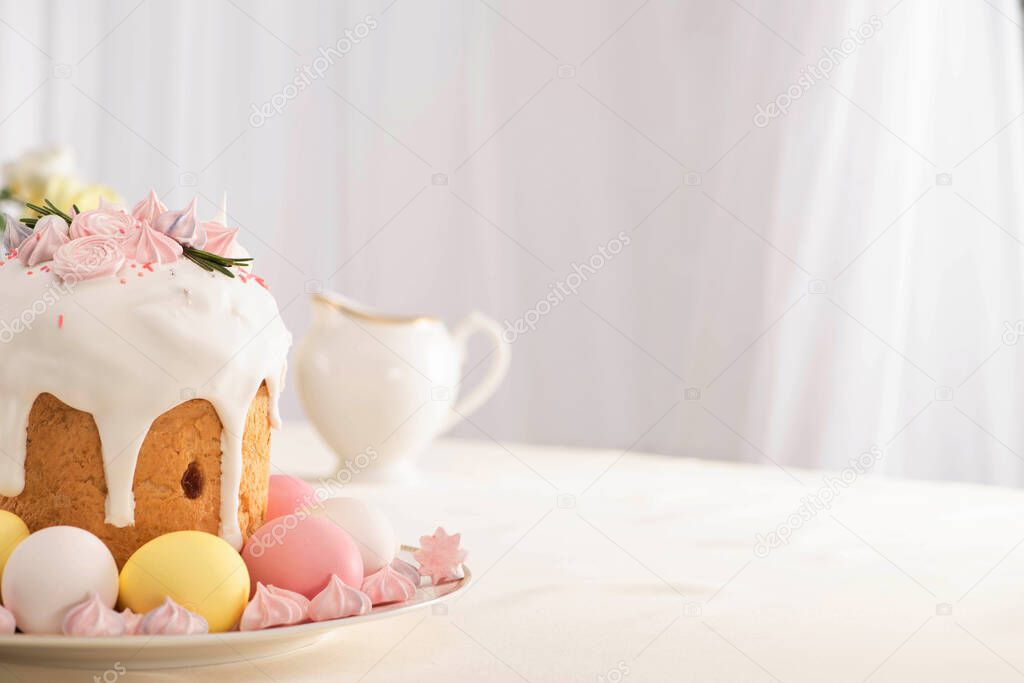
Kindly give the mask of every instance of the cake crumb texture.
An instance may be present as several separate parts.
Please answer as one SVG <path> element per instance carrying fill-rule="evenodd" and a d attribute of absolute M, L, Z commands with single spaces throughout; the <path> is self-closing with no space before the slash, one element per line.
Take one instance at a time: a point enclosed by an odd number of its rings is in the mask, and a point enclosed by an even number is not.
<path fill-rule="evenodd" d="M 193 399 L 176 406 L 154 420 L 141 449 L 134 478 L 135 526 L 119 528 L 104 523 L 106 489 L 99 432 L 91 415 L 68 406 L 49 393 L 38 395 L 30 412 L 27 434 L 25 488 L 17 497 L 0 497 L 0 508 L 18 514 L 32 532 L 54 525 L 70 525 L 84 528 L 105 541 L 120 568 L 135 549 L 157 536 L 174 531 L 190 529 L 218 534 L 220 522 L 221 451 L 221 422 L 212 404 L 204 399 Z M 250 405 L 243 437 L 243 467 L 239 499 L 239 525 L 246 538 L 262 524 L 267 504 L 270 446 L 269 393 L 264 383 Z M 124 448 L 129 444 L 110 444 L 115 457 L 132 457 Z"/>

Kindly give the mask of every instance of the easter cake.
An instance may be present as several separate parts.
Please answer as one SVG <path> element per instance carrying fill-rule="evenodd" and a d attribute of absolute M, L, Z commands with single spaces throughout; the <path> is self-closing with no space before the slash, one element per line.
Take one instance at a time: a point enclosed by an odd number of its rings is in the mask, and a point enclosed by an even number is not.
<path fill-rule="evenodd" d="M 277 409 L 291 337 L 263 280 L 247 269 L 250 259 L 236 241 L 237 229 L 228 227 L 223 209 L 217 220 L 199 220 L 195 200 L 184 210 L 168 210 L 153 192 L 130 210 L 104 201 L 93 211 L 30 205 L 36 216 L 18 221 L 6 217 L 0 266 L 0 498 L 0 508 L 20 516 L 30 531 L 67 524 L 90 531 L 107 545 L 119 567 L 143 544 L 161 535 L 183 529 L 215 534 L 239 551 L 249 535 L 264 522 L 269 474 L 270 428 L 279 422 Z"/>

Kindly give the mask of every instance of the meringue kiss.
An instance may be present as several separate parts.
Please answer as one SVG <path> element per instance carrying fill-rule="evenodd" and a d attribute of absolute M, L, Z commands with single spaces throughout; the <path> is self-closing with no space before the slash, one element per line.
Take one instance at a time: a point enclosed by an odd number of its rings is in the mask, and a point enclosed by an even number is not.
<path fill-rule="evenodd" d="M 186 209 L 178 211 L 166 211 L 156 218 L 153 224 L 153 228 L 165 234 L 182 244 L 198 249 L 203 249 L 207 241 L 206 233 L 196 214 L 197 210 L 197 201 L 194 197 Z"/>
<path fill-rule="evenodd" d="M 313 621 L 323 621 L 365 614 L 371 610 L 371 600 L 366 594 L 359 590 L 346 585 L 338 576 L 333 574 L 324 589 L 314 597 L 310 603 L 309 616 Z"/>
<path fill-rule="evenodd" d="M 186 609 L 175 602 L 168 596 L 161 605 L 146 613 L 138 627 L 137 633 L 145 635 L 194 635 L 208 633 L 208 625 L 205 618 Z"/>
<path fill-rule="evenodd" d="M 301 623 L 308 618 L 309 608 L 309 600 L 300 594 L 294 592 L 257 583 L 255 595 L 246 607 L 242 615 L 239 627 L 240 631 L 250 631 Z"/>
<path fill-rule="evenodd" d="M 362 591 L 369 597 L 373 605 L 403 602 L 413 597 L 416 592 L 416 587 L 410 579 L 390 565 L 386 565 L 381 569 L 363 580 Z"/>
<path fill-rule="evenodd" d="M 147 225 L 152 226 L 160 215 L 167 211 L 167 207 L 160 201 L 155 191 L 151 189 L 148 195 L 134 206 L 132 210 L 132 216 L 139 221 Z"/>
<path fill-rule="evenodd" d="M 96 637 L 103 636 L 121 636 L 125 634 L 126 624 L 124 616 L 106 605 L 95 591 L 91 591 L 87 599 L 68 610 L 62 622 L 62 631 L 64 635 Z"/>
<path fill-rule="evenodd" d="M 41 263 L 51 260 L 58 249 L 69 241 L 68 236 L 69 229 L 67 224 L 60 216 L 48 215 L 39 219 L 34 228 L 31 235 L 24 239 L 19 248 L 19 258 L 26 267 L 33 267 Z"/>

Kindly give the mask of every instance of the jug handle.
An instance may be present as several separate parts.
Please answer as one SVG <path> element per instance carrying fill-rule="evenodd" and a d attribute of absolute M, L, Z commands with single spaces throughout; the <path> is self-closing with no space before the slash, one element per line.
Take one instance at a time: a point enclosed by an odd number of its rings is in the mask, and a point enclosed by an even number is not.
<path fill-rule="evenodd" d="M 500 325 L 492 319 L 478 312 L 473 312 L 455 327 L 452 336 L 460 352 L 460 356 L 464 358 L 468 340 L 474 333 L 481 332 L 490 337 L 494 345 L 492 361 L 487 373 L 478 385 L 467 395 L 456 401 L 443 427 L 442 432 L 449 430 L 480 407 L 498 388 L 508 372 L 510 360 L 510 347 L 503 337 Z"/>

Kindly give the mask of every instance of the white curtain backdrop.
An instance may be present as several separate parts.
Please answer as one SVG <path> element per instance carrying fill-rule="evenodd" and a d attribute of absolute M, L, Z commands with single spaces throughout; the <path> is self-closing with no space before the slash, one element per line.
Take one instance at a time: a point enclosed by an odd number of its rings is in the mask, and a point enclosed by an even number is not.
<path fill-rule="evenodd" d="M 298 339 L 310 323 L 307 291 L 323 286 L 388 310 L 437 313 L 453 323 L 474 308 L 509 322 L 532 315 L 545 295 L 623 231 L 630 241 L 514 342 L 508 383 L 457 435 L 508 442 L 533 441 L 837 469 L 872 445 L 883 449 L 879 470 L 901 475 L 1024 484 L 1020 346 L 1011 332 L 1024 316 L 1021 273 L 1024 110 L 1021 12 L 1012 0 L 678 1 L 365 0 L 342 3 L 130 0 L 103 2 L 0 2 L 0 154 L 5 158 L 54 140 L 74 146 L 83 177 L 109 182 L 133 199 L 153 185 L 169 204 L 182 205 L 195 193 L 210 216 L 221 191 Z M 331 47 L 333 63 L 301 90 L 287 87 Z M 754 121 L 759 106 L 789 99 L 786 114 Z M 295 396 L 288 395 L 285 417 L 302 419 Z M 807 76 L 823 58 L 831 76 Z M 281 105 L 270 116 L 253 114 L 267 103 Z M 471 367 L 487 349 L 474 348 Z M 487 360 L 465 382 L 479 379 Z"/>

